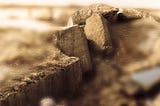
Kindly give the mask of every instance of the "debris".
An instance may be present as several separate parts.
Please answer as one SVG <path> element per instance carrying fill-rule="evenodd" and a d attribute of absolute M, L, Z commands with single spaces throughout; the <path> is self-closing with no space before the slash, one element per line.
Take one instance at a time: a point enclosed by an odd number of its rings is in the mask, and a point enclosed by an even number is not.
<path fill-rule="evenodd" d="M 144 18 L 142 17 L 147 17 L 147 15 L 150 16 L 146 13 L 148 12 L 144 12 L 140 10 L 131 8 L 119 8 L 119 10 L 117 14 L 118 14 L 118 19 L 121 20 L 125 20 L 123 21 L 127 20 L 138 19 Z"/>
<path fill-rule="evenodd" d="M 92 69 L 92 65 L 90 57 L 90 53 L 89 53 L 87 40 L 85 35 L 81 27 L 77 26 L 72 26 L 74 27 L 71 27 L 62 31 L 60 31 L 52 36 L 56 38 L 54 38 L 54 41 L 59 49 L 65 54 L 69 56 L 72 56 L 79 57 L 81 62 L 83 72 L 86 72 L 91 70 Z"/>
<path fill-rule="evenodd" d="M 94 4 L 96 5 L 92 5 L 88 7 L 84 8 L 81 9 L 77 11 L 71 16 L 70 20 L 72 19 L 73 24 L 77 24 L 81 25 L 85 24 L 86 19 L 90 17 L 92 14 L 96 13 L 107 16 L 112 16 L 116 15 L 116 14 L 118 11 L 118 9 L 114 7 L 104 4 Z M 112 14 L 114 15 L 111 15 Z"/>
<path fill-rule="evenodd" d="M 86 24 L 84 29 L 85 31 L 85 33 L 87 37 L 87 39 L 94 43 L 93 48 L 97 49 L 96 50 L 102 51 L 106 52 L 104 53 L 107 54 L 111 53 L 113 49 L 111 41 L 110 33 L 109 33 L 107 24 L 107 20 L 104 19 L 102 15 L 96 13 L 94 14 L 86 20 Z"/>
<path fill-rule="evenodd" d="M 19 66 L 16 67 L 16 71 L 15 69 L 14 71 L 15 67 L 8 70 L 15 73 L 16 74 L 11 74 L 4 83 L 1 83 L 0 90 L 1 95 L 0 96 L 0 106 L 24 106 L 28 105 L 35 106 L 38 102 L 38 100 L 42 97 L 49 96 L 53 96 L 57 97 L 63 95 L 63 94 L 72 95 L 76 92 L 80 84 L 82 77 L 82 72 L 79 58 L 73 57 L 69 57 L 60 52 L 58 52 L 54 49 L 55 51 L 52 52 L 54 57 L 46 59 L 45 61 L 37 63 L 34 67 L 30 67 L 30 69 L 27 69 L 23 70 L 23 68 Z M 56 60 L 54 54 L 55 53 L 60 56 L 56 56 Z"/>

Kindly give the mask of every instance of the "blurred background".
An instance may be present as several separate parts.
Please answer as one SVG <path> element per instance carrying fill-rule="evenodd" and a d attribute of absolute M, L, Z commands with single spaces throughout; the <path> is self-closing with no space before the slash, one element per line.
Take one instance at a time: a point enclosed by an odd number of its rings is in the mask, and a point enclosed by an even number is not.
<path fill-rule="evenodd" d="M 152 15 L 160 17 L 160 0 L 0 0 L 0 53 L 1 51 L 0 60 L 0 69 L 8 70 L 12 70 L 13 69 L 8 69 L 4 64 L 3 62 L 7 60 L 7 62 L 9 61 L 14 62 L 14 57 L 21 55 L 26 55 L 25 52 L 21 54 L 20 53 L 19 45 L 24 44 L 28 44 L 27 47 L 32 47 L 32 44 L 37 43 L 38 47 L 41 46 L 42 42 L 36 41 L 35 43 L 35 39 L 39 39 L 40 37 L 44 38 L 40 35 L 47 35 L 52 34 L 55 30 L 62 29 L 67 25 L 67 22 L 71 14 L 75 12 L 77 10 L 88 5 L 98 3 L 105 3 L 112 6 L 119 7 L 130 7 L 137 8 L 141 9 L 145 11 L 149 11 Z M 85 101 L 83 101 L 85 105 L 82 106 L 96 106 L 97 100 L 96 102 L 96 97 L 94 98 L 95 94 L 92 93 L 96 92 L 96 90 L 94 91 L 87 91 L 87 92 L 84 98 Z M 102 102 L 107 102 L 104 98 L 108 97 L 108 95 L 112 90 L 112 86 L 111 89 L 100 90 L 101 94 L 100 95 Z M 72 106 L 81 106 L 82 98 L 75 100 L 75 102 L 71 101 Z M 103 75 L 108 75 L 109 78 L 108 72 L 104 72 L 99 75 L 98 79 L 106 78 L 107 77 Z M 3 73 L 0 73 L 0 81 L 3 80 L 4 75 L 2 74 L 7 72 L 3 72 Z M 133 98 L 129 98 L 125 95 L 127 102 L 128 100 L 132 101 Z M 84 88 L 85 89 L 89 89 L 95 84 L 91 85 Z M 101 67 L 105 67 L 104 63 L 99 62 Z M 89 105 L 88 105 L 87 101 L 92 101 L 94 102 Z M 113 100 L 112 96 L 112 95 L 116 95 L 117 91 L 115 94 L 114 94 L 109 95 Z M 147 97 L 147 103 L 150 102 L 150 98 L 148 99 Z M 159 95 L 157 100 L 159 102 L 160 98 Z M 121 105 L 124 106 L 129 106 L 127 105 L 123 104 Z M 113 89 L 117 87 L 113 86 Z M 119 98 L 123 98 L 123 95 L 122 97 L 120 96 Z M 159 106 L 160 102 L 159 104 L 154 106 Z M 148 106 L 153 106 L 151 105 L 145 105 Z M 75 105 L 78 103 L 80 105 Z M 32 51 L 31 49 L 31 53 L 32 55 Z M 112 101 L 112 100 L 108 100 L 108 101 Z M 138 106 L 142 106 L 144 105 L 140 105 Z M 100 69 L 97 70 L 101 70 L 101 68 Z M 114 99 L 113 102 L 115 102 Z M 118 106 L 120 105 L 115 105 Z M 128 105 L 131 106 L 133 105 Z"/>
<path fill-rule="evenodd" d="M 60 26 L 65 26 L 67 22 L 69 16 L 76 10 L 84 6 L 96 3 L 106 3 L 110 5 L 112 5 L 116 7 L 125 7 L 144 8 L 149 8 L 154 11 L 155 14 L 158 15 L 156 9 L 159 9 L 160 7 L 160 0 L 113 0 L 37 0 L 0 0 L 0 27 L 17 27 L 34 29 L 43 28 L 44 30 L 47 29 Z M 30 24 L 25 24 L 29 22 L 27 21 L 30 21 Z M 54 23 L 54 27 L 53 25 Z"/>

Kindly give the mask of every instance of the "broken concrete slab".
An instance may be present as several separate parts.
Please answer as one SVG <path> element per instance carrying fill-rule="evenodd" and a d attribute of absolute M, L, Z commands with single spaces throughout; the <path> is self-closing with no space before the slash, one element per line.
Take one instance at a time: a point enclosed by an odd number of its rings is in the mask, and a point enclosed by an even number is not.
<path fill-rule="evenodd" d="M 94 43 L 93 48 L 94 48 L 99 51 L 103 51 L 106 55 L 107 54 L 111 53 L 113 49 L 111 41 L 110 33 L 109 33 L 107 24 L 107 20 L 104 19 L 102 15 L 96 13 L 94 14 L 86 20 L 86 24 L 84 29 L 88 40 L 89 40 Z"/>
<path fill-rule="evenodd" d="M 74 26 L 69 28 L 68 28 L 64 30 L 58 32 L 54 34 L 53 34 L 52 38 L 53 37 L 55 44 L 63 53 L 69 56 L 73 56 L 81 58 L 80 59 L 83 72 L 87 72 L 91 70 L 92 69 L 92 65 L 89 51 L 88 49 L 88 45 L 87 40 L 82 28 L 79 26 Z"/>
<path fill-rule="evenodd" d="M 159 17 L 153 15 L 148 12 L 141 10 L 143 9 L 127 8 L 117 8 L 104 4 L 93 4 L 95 5 L 91 5 L 87 7 L 81 9 L 77 11 L 70 16 L 68 23 L 69 26 L 76 25 L 74 24 L 84 25 L 86 23 L 86 19 L 88 19 L 92 14 L 97 13 L 98 13 L 104 16 L 104 18 L 105 18 L 110 22 L 116 22 L 117 20 L 120 21 L 127 21 L 139 19 L 143 18 L 147 18 L 149 17 L 154 19 L 158 21 L 160 20 Z"/>
<path fill-rule="evenodd" d="M 53 45 L 53 42 L 50 42 L 50 36 L 43 32 L 43 33 L 25 30 L 13 29 L 12 31 L 11 29 L 5 33 L 1 34 L 1 39 L 0 46 L 3 48 L 0 48 L 1 51 L 0 60 L 0 106 L 25 106 L 29 105 L 33 106 L 37 106 L 40 99 L 47 96 L 57 97 L 60 96 L 70 95 L 74 94 L 79 87 L 82 77 L 81 63 L 79 57 L 70 57 L 62 53 L 58 48 Z M 50 32 L 51 33 L 54 31 Z M 13 36 L 14 33 L 14 38 Z"/>
<path fill-rule="evenodd" d="M 53 58 L 38 65 L 37 65 L 31 69 L 28 69 L 27 73 L 23 71 L 15 71 L 14 75 L 9 77 L 9 79 L 1 86 L 0 87 L 0 106 L 25 106 L 29 105 L 33 106 L 37 106 L 39 101 L 44 97 L 49 96 L 54 96 L 56 97 L 64 95 L 64 94 L 71 95 L 74 93 L 79 86 L 82 77 L 81 68 L 80 62 L 78 58 L 73 57 L 69 57 L 61 53 L 59 54 L 58 55 L 56 60 L 54 56 Z M 15 78 L 13 78 L 20 75 L 22 77 Z M 17 66 L 18 70 L 21 70 L 21 68 Z"/>
<path fill-rule="evenodd" d="M 118 9 L 114 7 L 104 4 L 94 4 L 96 5 L 92 5 L 85 8 L 83 8 L 77 11 L 71 16 L 69 20 L 71 21 L 72 19 L 72 23 L 75 24 L 81 24 L 79 25 L 85 24 L 86 19 L 90 17 L 93 13 L 97 13 L 101 14 L 105 16 L 113 16 L 112 18 L 115 16 L 118 11 Z"/>

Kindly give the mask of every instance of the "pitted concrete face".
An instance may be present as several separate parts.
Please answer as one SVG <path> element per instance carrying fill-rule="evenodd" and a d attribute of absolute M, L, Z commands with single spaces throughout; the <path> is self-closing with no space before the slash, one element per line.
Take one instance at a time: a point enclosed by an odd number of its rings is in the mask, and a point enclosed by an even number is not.
<path fill-rule="evenodd" d="M 116 14 L 117 11 L 118 13 L 118 9 L 114 7 L 104 4 L 94 4 L 96 5 L 92 5 L 88 7 L 84 8 L 81 9 L 75 12 L 70 18 L 71 18 L 70 20 L 70 22 L 72 18 L 72 22 L 74 24 L 79 24 L 80 25 L 85 24 L 86 19 L 90 17 L 93 13 L 97 13 L 105 15 L 109 14 L 111 14 L 107 16 L 110 16 L 112 14 Z"/>
<path fill-rule="evenodd" d="M 93 14 L 93 15 L 86 20 L 86 24 L 84 28 L 87 39 L 91 41 L 89 42 L 92 42 L 93 45 L 91 46 L 95 49 L 99 51 L 103 51 L 106 55 L 112 52 L 113 51 L 111 39 L 110 34 L 108 28 L 108 23 L 106 19 L 101 15 L 96 13 Z"/>
<path fill-rule="evenodd" d="M 155 17 L 148 13 L 138 9 L 124 8 L 117 8 L 103 4 L 99 4 L 95 5 L 92 5 L 86 8 L 79 10 L 72 15 L 70 19 L 70 23 L 75 24 L 84 24 L 85 26 L 85 32 L 88 40 L 92 40 L 98 44 L 101 48 L 109 46 L 112 43 L 115 47 L 112 46 L 112 48 L 117 50 L 115 58 L 117 59 L 116 65 L 122 69 L 123 70 L 130 72 L 132 72 L 136 70 L 140 70 L 146 67 L 150 67 L 155 65 L 159 63 L 159 57 L 157 54 L 159 51 L 159 40 L 160 30 L 159 32 L 160 26 L 158 22 L 157 22 Z M 106 34 L 102 33 L 104 32 L 108 32 L 106 33 L 111 37 L 107 37 L 108 38 L 107 43 L 104 43 L 106 40 L 106 36 L 101 36 Z M 97 20 L 97 17 L 93 14 L 98 14 L 102 17 Z M 109 22 L 104 22 L 104 18 Z M 95 24 L 99 22 L 101 22 L 101 24 Z M 109 29 L 108 31 L 106 30 Z M 93 38 L 95 39 L 90 39 Z"/>
<path fill-rule="evenodd" d="M 50 42 L 50 34 L 49 37 L 45 31 L 45 37 L 43 33 L 39 33 L 33 34 L 32 32 L 28 33 L 26 31 L 24 35 L 19 31 L 13 29 L 8 31 L 5 33 L 1 34 L 0 51 L 1 49 L 0 62 L 0 106 L 25 106 L 29 105 L 33 106 L 37 106 L 37 105 L 42 97 L 54 95 L 59 96 L 64 94 L 64 92 L 75 92 L 78 87 L 81 80 L 82 74 L 81 65 L 79 58 L 65 55 L 60 49 L 56 47 L 55 42 Z M 50 104 L 46 104 L 47 106 L 52 105 Z M 81 38 L 83 35 L 81 36 L 76 36 Z M 14 38 L 12 40 L 13 34 Z M 74 83 L 77 82 L 79 83 Z"/>
<path fill-rule="evenodd" d="M 80 26 L 74 25 L 76 26 L 73 26 L 62 31 L 56 32 L 58 33 L 53 34 L 52 39 L 53 37 L 53 42 L 55 43 L 58 49 L 59 49 L 65 54 L 69 56 L 74 56 L 80 58 L 81 64 L 83 71 L 84 72 L 91 71 L 92 69 L 92 67 L 90 55 L 89 51 L 88 46 L 87 40 L 83 30 Z"/>

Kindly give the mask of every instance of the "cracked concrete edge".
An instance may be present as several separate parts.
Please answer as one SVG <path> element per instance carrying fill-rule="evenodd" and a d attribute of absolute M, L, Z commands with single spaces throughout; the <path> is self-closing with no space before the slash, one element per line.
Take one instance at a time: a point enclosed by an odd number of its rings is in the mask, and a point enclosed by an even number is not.
<path fill-rule="evenodd" d="M 91 71 L 92 69 L 92 62 L 91 60 L 90 53 L 87 40 L 86 36 L 84 32 L 83 27 L 77 25 L 70 27 L 65 29 L 65 30 L 58 31 L 54 33 L 51 37 L 52 40 L 53 38 L 54 45 L 59 49 L 65 54 L 69 56 L 72 56 L 80 58 L 82 70 L 84 73 L 87 72 Z"/>
<path fill-rule="evenodd" d="M 46 96 L 52 96 L 54 95 L 56 97 L 61 96 L 65 94 L 68 95 L 73 95 L 77 88 L 78 88 L 81 81 L 82 75 L 81 67 L 79 59 L 74 57 L 73 57 L 66 59 L 64 63 L 55 64 L 54 62 L 48 62 L 40 64 L 40 65 L 32 69 L 35 70 L 27 75 L 26 75 L 19 81 L 18 81 L 14 84 L 8 85 L 7 87 L 3 87 L 1 90 L 0 99 L 0 106 L 21 106 L 32 105 L 36 106 L 39 104 L 37 104 L 40 99 Z M 63 64 L 66 62 L 66 63 L 64 66 Z"/>

